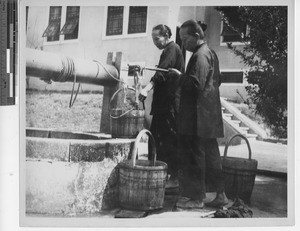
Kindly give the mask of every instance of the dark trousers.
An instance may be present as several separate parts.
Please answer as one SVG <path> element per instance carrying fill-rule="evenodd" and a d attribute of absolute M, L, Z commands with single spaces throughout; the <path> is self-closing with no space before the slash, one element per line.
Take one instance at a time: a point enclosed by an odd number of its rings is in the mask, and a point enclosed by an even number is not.
<path fill-rule="evenodd" d="M 214 188 L 218 192 L 224 192 L 224 177 L 222 172 L 222 168 L 220 154 L 218 144 L 216 139 L 202 138 L 197 136 L 191 135 L 179 135 L 178 137 L 179 157 L 178 155 L 179 171 L 179 175 L 178 175 L 180 187 L 181 195 L 187 197 L 191 198 L 195 200 L 201 200 L 205 198 L 206 188 L 206 181 L 209 181 Z"/>
<path fill-rule="evenodd" d="M 176 123 L 175 114 L 171 112 L 167 114 L 163 114 L 153 115 L 152 121 L 150 129 L 151 133 L 152 133 L 156 143 L 157 159 L 164 162 L 168 164 L 168 174 L 174 177 L 177 177 L 178 170 L 177 163 L 177 142 Z"/>

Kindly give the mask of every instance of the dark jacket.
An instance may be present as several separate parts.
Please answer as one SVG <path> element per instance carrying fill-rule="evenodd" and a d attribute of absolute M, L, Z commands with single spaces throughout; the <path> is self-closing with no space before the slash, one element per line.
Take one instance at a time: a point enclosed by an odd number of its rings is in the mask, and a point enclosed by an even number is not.
<path fill-rule="evenodd" d="M 223 137 L 224 134 L 219 90 L 220 78 L 219 62 L 215 53 L 209 49 L 206 43 L 204 43 L 197 47 L 193 53 L 189 61 L 185 74 L 183 74 L 180 82 L 181 88 L 181 94 L 178 121 L 178 133 L 185 135 L 196 135 L 205 138 L 212 138 Z"/>
<path fill-rule="evenodd" d="M 179 109 L 176 109 L 176 104 L 175 93 L 179 83 L 179 77 L 173 74 L 160 72 L 156 72 L 154 76 L 150 80 L 154 82 L 153 97 L 152 106 L 150 114 L 152 115 L 159 114 L 165 114 Z M 168 69 L 169 68 L 174 68 L 182 72 L 184 71 L 184 59 L 180 48 L 175 42 L 170 42 L 164 49 L 160 57 L 158 68 Z"/>

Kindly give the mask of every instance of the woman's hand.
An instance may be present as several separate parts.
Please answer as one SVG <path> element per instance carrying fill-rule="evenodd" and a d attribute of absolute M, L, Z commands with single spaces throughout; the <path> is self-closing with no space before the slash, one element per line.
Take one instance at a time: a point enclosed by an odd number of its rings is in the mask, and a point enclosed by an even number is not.
<path fill-rule="evenodd" d="M 141 102 L 142 102 L 147 98 L 147 94 L 148 94 L 147 90 L 145 88 L 141 90 L 138 97 Z"/>
<path fill-rule="evenodd" d="M 139 95 L 138 97 L 141 102 L 143 102 L 147 97 L 149 91 L 154 87 L 154 84 L 151 80 L 146 87 L 140 90 Z"/>
<path fill-rule="evenodd" d="M 169 73 L 179 75 L 183 74 L 181 72 L 174 68 L 170 68 L 168 69 Z"/>

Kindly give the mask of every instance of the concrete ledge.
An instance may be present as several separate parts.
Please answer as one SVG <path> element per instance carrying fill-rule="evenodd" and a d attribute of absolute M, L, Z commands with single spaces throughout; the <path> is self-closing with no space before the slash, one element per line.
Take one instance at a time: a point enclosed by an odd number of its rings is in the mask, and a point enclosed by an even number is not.
<path fill-rule="evenodd" d="M 122 159 L 124 159 L 124 154 L 126 154 L 126 157 L 131 157 L 130 154 L 131 147 L 132 147 L 135 141 L 135 139 L 111 139 L 108 146 L 107 145 L 106 153 L 106 157 L 119 161 Z"/>
<path fill-rule="evenodd" d="M 49 131 L 44 129 L 37 128 L 33 129 L 26 128 L 26 137 L 33 137 L 48 138 L 49 136 Z"/>
<path fill-rule="evenodd" d="M 286 145 L 287 145 L 288 140 L 286 139 L 281 139 L 269 138 L 265 138 L 267 139 L 263 139 L 263 141 L 273 143 L 280 143 Z"/>
<path fill-rule="evenodd" d="M 272 177 L 276 177 L 280 178 L 287 179 L 287 173 L 285 172 L 272 171 L 268 170 L 261 169 L 257 169 L 256 173 L 258 174 L 256 175 L 260 175 Z"/>
<path fill-rule="evenodd" d="M 58 139 L 40 138 L 32 137 L 26 137 L 26 158 L 45 159 L 49 159 L 55 161 L 71 161 L 75 162 L 84 161 L 90 161 L 94 162 L 101 161 L 105 158 L 109 158 L 113 159 L 115 158 L 119 159 L 126 155 L 127 157 L 130 152 L 131 145 L 134 143 L 134 139 L 116 139 L 94 140 L 86 140 Z"/>
<path fill-rule="evenodd" d="M 72 140 L 70 143 L 70 161 L 78 162 L 81 161 L 90 161 L 94 162 L 101 161 L 105 158 L 115 159 L 119 160 L 124 158 L 123 157 L 129 155 L 131 146 L 135 141 L 131 139 L 117 139 L 119 140 L 111 139 L 103 140 L 95 142 L 91 141 L 78 141 Z"/>
<path fill-rule="evenodd" d="M 49 131 L 49 138 L 64 139 L 84 139 L 95 140 L 100 139 L 99 137 L 91 134 L 86 133 L 72 132 L 54 131 Z"/>
<path fill-rule="evenodd" d="M 62 131 L 55 129 L 51 129 L 26 127 L 26 137 L 34 137 L 47 138 L 66 139 L 86 139 L 91 140 L 110 139 L 112 135 L 101 133 L 92 133 L 80 132 L 66 131 Z"/>
<path fill-rule="evenodd" d="M 106 156 L 106 144 L 105 142 L 97 143 L 72 143 L 71 141 L 70 148 L 70 161 L 73 162 L 88 161 L 92 162 L 96 162 L 103 161 Z"/>
<path fill-rule="evenodd" d="M 69 159 L 69 148 L 70 142 L 69 140 L 51 139 L 39 138 L 27 137 L 26 140 L 26 158 L 47 159 L 49 159 L 55 161 L 68 161 Z"/>

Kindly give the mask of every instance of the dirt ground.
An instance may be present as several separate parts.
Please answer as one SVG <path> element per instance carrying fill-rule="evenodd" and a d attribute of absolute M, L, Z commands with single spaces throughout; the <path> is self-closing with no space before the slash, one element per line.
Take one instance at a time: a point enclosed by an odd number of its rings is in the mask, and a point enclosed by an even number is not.
<path fill-rule="evenodd" d="M 42 92 L 38 91 L 26 91 L 26 127 L 47 128 L 61 129 L 67 131 L 100 132 L 100 126 L 102 99 L 102 94 L 94 93 L 78 94 L 78 95 L 73 107 L 69 108 L 69 104 L 71 93 Z"/>

